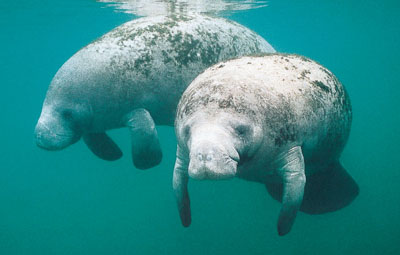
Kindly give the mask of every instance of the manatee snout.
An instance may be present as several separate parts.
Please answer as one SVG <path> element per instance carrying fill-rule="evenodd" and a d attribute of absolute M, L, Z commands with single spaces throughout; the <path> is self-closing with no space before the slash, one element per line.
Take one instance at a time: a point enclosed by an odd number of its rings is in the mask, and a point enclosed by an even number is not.
<path fill-rule="evenodd" d="M 34 135 L 37 146 L 43 149 L 48 150 L 61 150 L 72 144 L 76 142 L 81 138 L 73 131 L 66 128 L 60 123 L 53 120 L 51 121 L 45 120 L 41 117 L 38 122 L 35 128 Z"/>
<path fill-rule="evenodd" d="M 239 157 L 236 151 L 229 151 L 220 144 L 216 142 L 205 141 L 197 144 L 193 145 L 191 150 L 188 170 L 190 178 L 199 179 L 226 179 L 234 177 L 236 174 L 237 166 L 239 159 Z"/>

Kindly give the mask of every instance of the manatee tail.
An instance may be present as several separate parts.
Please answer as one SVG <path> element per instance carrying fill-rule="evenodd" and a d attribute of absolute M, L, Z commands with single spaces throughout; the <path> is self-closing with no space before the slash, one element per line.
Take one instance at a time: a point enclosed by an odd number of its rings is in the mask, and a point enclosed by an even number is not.
<path fill-rule="evenodd" d="M 300 208 L 300 211 L 310 214 L 321 214 L 335 211 L 343 208 L 350 204 L 356 197 L 359 193 L 359 187 L 353 179 L 342 166 L 339 162 L 336 162 L 331 164 L 327 167 L 318 171 L 313 174 L 306 177 L 306 182 L 302 204 Z M 275 200 L 282 201 L 282 193 L 283 187 L 282 183 L 271 183 L 266 183 L 267 190 Z"/>

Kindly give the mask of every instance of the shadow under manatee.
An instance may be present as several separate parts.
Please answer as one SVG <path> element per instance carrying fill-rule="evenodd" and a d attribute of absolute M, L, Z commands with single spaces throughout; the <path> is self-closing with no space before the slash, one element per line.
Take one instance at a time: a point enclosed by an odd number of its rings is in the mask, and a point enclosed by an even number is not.
<path fill-rule="evenodd" d="M 325 169 L 316 172 L 306 177 L 306 182 L 303 200 L 300 211 L 310 214 L 321 214 L 339 210 L 347 206 L 356 198 L 359 193 L 359 188 L 354 180 L 343 167 L 339 162 L 336 162 L 331 164 Z M 274 199 L 280 202 L 282 201 L 283 186 L 282 183 L 271 183 L 266 183 L 267 190 Z"/>

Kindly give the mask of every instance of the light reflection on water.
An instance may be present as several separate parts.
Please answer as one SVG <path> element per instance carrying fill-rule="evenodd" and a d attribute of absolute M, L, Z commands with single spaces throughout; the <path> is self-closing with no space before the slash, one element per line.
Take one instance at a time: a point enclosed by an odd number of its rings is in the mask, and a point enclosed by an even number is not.
<path fill-rule="evenodd" d="M 235 12 L 258 8 L 262 8 L 267 6 L 267 1 L 257 0 L 244 0 L 240 1 L 236 0 L 200 0 L 196 1 L 192 0 L 116 0 L 112 1 L 108 0 L 98 0 L 98 2 L 103 2 L 119 11 L 129 13 L 138 16 L 153 16 L 174 14 L 193 13 L 202 13 L 214 15 L 218 15 L 222 14 L 227 15 L 231 14 Z"/>

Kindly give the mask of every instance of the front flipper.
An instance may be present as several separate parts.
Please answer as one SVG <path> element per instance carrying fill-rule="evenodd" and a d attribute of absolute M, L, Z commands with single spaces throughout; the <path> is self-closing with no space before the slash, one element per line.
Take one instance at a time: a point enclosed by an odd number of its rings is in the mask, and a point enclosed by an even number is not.
<path fill-rule="evenodd" d="M 157 165 L 161 162 L 162 157 L 162 153 L 155 124 L 150 114 L 147 110 L 143 109 L 137 109 L 132 112 L 126 117 L 126 125 L 129 129 L 131 134 L 132 150 L 132 155 L 133 163 L 137 169 L 147 169 L 153 167 Z"/>
<path fill-rule="evenodd" d="M 113 161 L 118 159 L 122 157 L 122 152 L 119 148 L 106 133 L 90 133 L 83 136 L 84 141 L 88 147 L 95 155 L 104 160 Z"/>
<path fill-rule="evenodd" d="M 306 180 L 305 176 L 304 161 L 303 155 L 300 147 L 296 146 L 285 153 L 280 155 L 274 163 L 278 176 L 281 178 L 283 186 L 282 203 L 278 221 L 278 234 L 282 236 L 289 232 L 294 222 L 298 210 L 302 202 L 305 184 Z"/>
<path fill-rule="evenodd" d="M 191 223 L 191 217 L 190 202 L 188 190 L 188 158 L 184 155 L 183 155 L 178 145 L 177 152 L 177 156 L 173 174 L 173 187 L 182 224 L 184 227 L 188 227 Z"/>
<path fill-rule="evenodd" d="M 307 177 L 307 181 L 304 192 L 304 196 L 300 211 L 310 214 L 321 214 L 335 211 L 344 208 L 352 202 L 359 193 L 359 187 L 353 179 L 341 165 L 339 162 L 333 162 L 327 166 L 321 167 L 312 174 Z M 281 201 L 282 187 L 281 183 L 267 183 L 266 186 L 268 191 L 274 199 Z"/>

